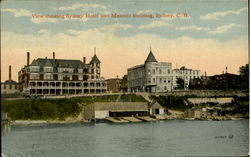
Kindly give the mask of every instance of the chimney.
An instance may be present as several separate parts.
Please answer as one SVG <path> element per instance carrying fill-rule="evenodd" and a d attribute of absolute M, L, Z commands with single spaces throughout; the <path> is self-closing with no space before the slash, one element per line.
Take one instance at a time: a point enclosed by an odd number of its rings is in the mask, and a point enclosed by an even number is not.
<path fill-rule="evenodd" d="M 53 52 L 53 59 L 55 59 L 55 52 Z"/>
<path fill-rule="evenodd" d="M 9 65 L 9 80 L 11 80 L 11 65 Z"/>
<path fill-rule="evenodd" d="M 86 64 L 86 57 L 83 57 L 83 63 Z"/>
<path fill-rule="evenodd" d="M 27 67 L 29 64 L 30 56 L 30 52 L 27 52 Z"/>

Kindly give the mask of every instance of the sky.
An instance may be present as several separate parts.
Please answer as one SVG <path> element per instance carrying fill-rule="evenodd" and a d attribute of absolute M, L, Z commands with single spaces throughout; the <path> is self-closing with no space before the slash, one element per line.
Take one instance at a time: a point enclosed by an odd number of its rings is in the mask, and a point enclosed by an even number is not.
<path fill-rule="evenodd" d="M 126 1 L 118 0 L 83 0 L 79 1 L 75 0 L 68 1 L 60 0 L 45 1 L 31 0 L 6 0 L 1 2 L 1 81 L 8 80 L 8 66 L 12 65 L 12 80 L 18 80 L 18 72 L 26 63 L 26 52 L 30 52 L 30 63 L 34 59 L 47 57 L 52 59 L 52 52 L 56 52 L 56 58 L 61 59 L 74 59 L 81 60 L 86 57 L 88 63 L 94 54 L 94 48 L 96 48 L 96 54 L 101 62 L 101 75 L 106 78 L 110 78 L 121 77 L 127 73 L 127 69 L 136 65 L 143 64 L 146 59 L 151 47 L 153 53 L 159 62 L 172 62 L 172 68 L 179 68 L 182 66 L 200 71 L 208 75 L 221 74 L 227 68 L 229 73 L 238 74 L 239 67 L 248 63 L 248 15 L 247 0 L 220 0 L 222 1 L 208 0 L 201 1 L 195 0 L 191 1 L 183 0 L 176 1 L 164 0 L 130 0 Z"/>

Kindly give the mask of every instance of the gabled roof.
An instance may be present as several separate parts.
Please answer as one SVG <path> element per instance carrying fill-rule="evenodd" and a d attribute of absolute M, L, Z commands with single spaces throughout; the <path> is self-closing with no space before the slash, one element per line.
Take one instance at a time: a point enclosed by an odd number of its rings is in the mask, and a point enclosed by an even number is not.
<path fill-rule="evenodd" d="M 150 51 L 146 60 L 145 59 L 145 63 L 150 62 L 158 62 L 152 52 L 153 51 Z"/>
<path fill-rule="evenodd" d="M 117 111 L 115 112 L 124 111 L 148 111 L 148 106 L 146 102 L 98 102 L 94 104 L 95 111 Z"/>
<path fill-rule="evenodd" d="M 157 102 L 155 101 L 156 102 L 151 102 L 149 106 L 149 108 L 160 109 L 164 109 L 164 107 Z"/>
<path fill-rule="evenodd" d="M 36 61 L 39 66 L 47 66 L 49 65 L 54 67 L 67 68 L 78 68 L 80 64 L 83 67 L 87 66 L 82 62 L 79 60 L 72 60 L 56 59 L 50 59 L 38 58 Z"/>
<path fill-rule="evenodd" d="M 33 66 L 39 66 L 38 62 L 34 59 L 30 65 Z"/>
<path fill-rule="evenodd" d="M 6 80 L 6 81 L 2 83 L 4 84 L 19 84 L 15 81 L 11 80 Z"/>
<path fill-rule="evenodd" d="M 95 63 L 101 63 L 97 56 L 96 55 L 95 53 L 90 62 L 90 64 Z"/>
<path fill-rule="evenodd" d="M 46 59 L 46 61 L 44 65 L 45 66 L 53 66 L 49 59 Z"/>

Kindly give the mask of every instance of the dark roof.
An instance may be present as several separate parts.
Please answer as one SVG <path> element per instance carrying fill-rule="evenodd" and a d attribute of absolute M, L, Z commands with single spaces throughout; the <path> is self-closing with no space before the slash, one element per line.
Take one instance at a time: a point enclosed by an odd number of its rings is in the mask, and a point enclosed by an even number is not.
<path fill-rule="evenodd" d="M 97 56 L 96 55 L 95 53 L 90 62 L 90 64 L 93 63 L 101 63 Z"/>
<path fill-rule="evenodd" d="M 80 64 L 80 67 L 85 67 L 86 65 L 82 62 L 79 60 L 72 60 L 56 59 L 49 59 L 37 58 L 39 59 L 35 60 L 35 63 L 40 66 L 50 66 L 64 68 L 75 68 L 75 69 L 79 67 Z M 32 64 L 34 62 L 33 60 Z"/>
<path fill-rule="evenodd" d="M 152 52 L 153 51 L 150 51 L 146 60 L 145 59 L 145 63 L 148 62 L 158 62 Z"/>
<path fill-rule="evenodd" d="M 46 59 L 46 61 L 44 65 L 45 66 L 52 66 L 52 62 L 51 64 L 50 60 Z"/>
<path fill-rule="evenodd" d="M 39 66 L 39 65 L 35 59 L 34 59 L 32 63 L 31 62 L 31 66 Z"/>
<path fill-rule="evenodd" d="M 15 81 L 11 80 L 6 80 L 6 81 L 2 83 L 4 84 L 19 84 Z"/>

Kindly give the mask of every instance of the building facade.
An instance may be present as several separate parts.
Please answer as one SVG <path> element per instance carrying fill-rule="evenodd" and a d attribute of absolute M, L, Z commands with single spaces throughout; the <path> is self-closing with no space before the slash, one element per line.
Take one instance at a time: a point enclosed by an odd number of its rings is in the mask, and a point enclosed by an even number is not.
<path fill-rule="evenodd" d="M 200 71 L 201 70 L 196 70 L 188 69 L 184 67 L 182 67 L 179 69 L 172 69 L 172 64 L 168 62 L 158 62 L 154 56 L 151 50 L 150 51 L 146 60 L 144 64 L 138 65 L 128 69 L 128 91 L 131 92 L 169 92 L 177 88 L 178 87 L 177 80 L 178 78 L 182 78 L 184 81 L 184 88 L 188 88 L 190 80 L 195 78 L 199 78 L 201 76 Z"/>
<path fill-rule="evenodd" d="M 78 94 L 101 93 L 106 93 L 107 89 L 106 81 L 101 77 L 100 72 L 101 71 L 100 66 L 100 61 L 95 54 L 92 59 L 87 65 L 86 60 L 84 56 L 82 61 L 78 60 L 56 59 L 53 51 L 53 58 L 42 58 L 34 59 L 30 65 L 29 62 L 30 54 L 28 51 L 27 56 L 27 65 L 22 68 L 18 73 L 20 86 L 21 91 L 30 95 L 59 95 Z"/>
<path fill-rule="evenodd" d="M 116 78 L 107 79 L 106 81 L 107 83 L 107 91 L 110 93 L 117 93 L 121 92 L 121 83 L 122 79 L 120 79 L 118 77 Z"/>
<path fill-rule="evenodd" d="M 175 90 L 178 86 L 177 81 L 178 78 L 180 78 L 184 80 L 184 87 L 185 89 L 189 87 L 190 81 L 193 79 L 200 78 L 201 76 L 200 70 L 195 70 L 189 69 L 184 66 L 179 69 L 173 69 L 173 87 Z"/>
<path fill-rule="evenodd" d="M 135 66 L 131 68 L 128 69 L 128 91 L 131 92 L 167 92 L 172 90 L 172 72 L 171 63 L 165 62 L 158 62 L 154 56 L 151 50 L 150 50 L 149 54 L 144 64 Z"/>
<path fill-rule="evenodd" d="M 9 80 L 4 81 L 6 82 L 1 83 L 1 94 L 14 94 L 19 93 L 19 85 L 16 81 L 12 80 L 11 75 L 11 66 L 9 66 Z"/>

